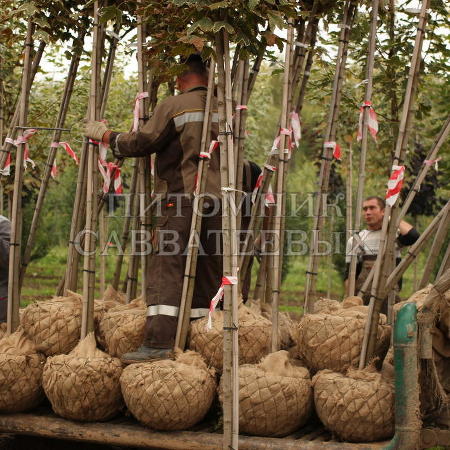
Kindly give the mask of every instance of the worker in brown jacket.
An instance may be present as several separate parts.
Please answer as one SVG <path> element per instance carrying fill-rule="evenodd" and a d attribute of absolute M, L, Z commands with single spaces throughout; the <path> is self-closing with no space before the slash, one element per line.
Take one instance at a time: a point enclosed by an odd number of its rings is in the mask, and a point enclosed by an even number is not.
<path fill-rule="evenodd" d="M 156 210 L 156 224 L 154 232 L 154 246 L 147 276 L 146 301 L 148 306 L 144 340 L 137 351 L 123 355 L 122 362 L 129 363 L 171 357 L 176 332 L 192 213 L 193 193 L 195 188 L 207 91 L 208 71 L 200 57 L 192 54 L 185 63 L 186 70 L 177 78 L 177 87 L 181 94 L 167 98 L 156 106 L 153 114 L 146 124 L 137 132 L 119 133 L 109 130 L 103 122 L 92 121 L 86 125 L 85 136 L 109 144 L 114 155 L 119 158 L 155 155 L 155 179 L 154 194 L 161 201 Z M 220 286 L 222 274 L 222 257 L 220 247 L 221 226 L 219 150 L 212 152 L 209 168 L 204 205 L 198 262 L 191 318 L 199 318 L 208 315 L 209 304 Z M 217 105 L 214 98 L 210 140 L 216 140 L 218 133 Z"/>

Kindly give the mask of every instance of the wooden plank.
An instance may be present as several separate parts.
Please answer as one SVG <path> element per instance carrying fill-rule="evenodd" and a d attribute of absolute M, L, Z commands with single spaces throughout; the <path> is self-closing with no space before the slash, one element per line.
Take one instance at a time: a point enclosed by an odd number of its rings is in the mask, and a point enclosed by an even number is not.
<path fill-rule="evenodd" d="M 67 420 L 42 412 L 38 414 L 24 413 L 5 415 L 0 415 L 0 433 L 27 435 L 48 438 L 121 446 L 127 447 L 168 449 L 179 450 L 217 450 L 222 448 L 222 434 L 188 431 L 166 432 L 158 432 L 143 427 L 133 420 L 121 418 L 112 422 L 100 423 L 80 423 Z M 385 447 L 388 442 L 382 442 L 354 444 L 341 442 L 311 442 L 286 438 L 271 438 L 248 436 L 239 436 L 239 449 L 243 450 L 274 449 L 302 449 L 321 450 L 325 448 L 330 448 L 343 450 L 368 449 L 373 449 Z"/>

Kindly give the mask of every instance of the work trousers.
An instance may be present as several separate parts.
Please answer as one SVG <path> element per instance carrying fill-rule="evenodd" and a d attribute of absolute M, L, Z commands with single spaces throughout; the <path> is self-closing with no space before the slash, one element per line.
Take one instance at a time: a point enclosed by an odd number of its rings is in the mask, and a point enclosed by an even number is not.
<path fill-rule="evenodd" d="M 153 238 L 153 246 L 154 250 L 151 256 L 147 277 L 146 297 L 148 306 L 147 313 L 148 319 L 145 340 L 145 345 L 155 348 L 173 348 L 177 327 L 178 315 L 181 299 L 192 214 L 192 200 L 184 198 L 175 202 L 164 202 L 161 207 L 161 214 L 156 220 L 156 225 Z M 221 241 L 222 219 L 221 211 L 217 204 L 208 207 L 205 200 L 200 237 L 200 243 L 192 305 L 191 319 L 196 319 L 208 315 L 209 305 L 220 285 L 222 276 L 222 260 Z"/>

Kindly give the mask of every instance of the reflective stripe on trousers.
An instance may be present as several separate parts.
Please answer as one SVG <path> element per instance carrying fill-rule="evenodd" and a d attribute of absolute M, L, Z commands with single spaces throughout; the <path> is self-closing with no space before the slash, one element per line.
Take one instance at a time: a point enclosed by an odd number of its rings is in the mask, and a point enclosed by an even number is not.
<path fill-rule="evenodd" d="M 152 305 L 147 307 L 147 316 L 165 315 L 167 316 L 178 317 L 179 311 L 179 307 L 172 306 L 168 305 Z M 208 315 L 209 309 L 205 308 L 192 308 L 190 317 L 193 319 L 204 317 Z"/>

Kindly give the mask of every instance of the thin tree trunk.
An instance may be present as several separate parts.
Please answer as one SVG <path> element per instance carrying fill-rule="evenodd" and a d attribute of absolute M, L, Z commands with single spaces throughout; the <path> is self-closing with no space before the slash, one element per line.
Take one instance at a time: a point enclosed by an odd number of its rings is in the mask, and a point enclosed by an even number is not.
<path fill-rule="evenodd" d="M 130 208 L 126 208 L 122 234 L 121 237 L 121 243 L 118 256 L 117 256 L 115 269 L 114 273 L 112 286 L 115 290 L 119 290 L 119 286 L 122 268 L 125 250 L 126 250 L 129 238 L 130 231 L 130 227 L 132 220 L 132 208 L 130 205 Z M 132 176 L 131 180 L 130 191 L 130 204 L 132 204 L 134 197 L 135 199 L 137 185 L 138 171 L 138 160 L 135 160 L 134 163 Z M 125 291 L 126 289 L 126 283 L 125 285 Z"/>
<path fill-rule="evenodd" d="M 354 17 L 356 9 L 356 5 L 352 0 L 345 3 L 343 21 L 341 27 L 338 52 L 336 63 L 336 68 L 328 119 L 327 129 L 325 135 L 323 151 L 321 159 L 321 167 L 319 177 L 319 189 L 315 205 L 314 220 L 310 244 L 310 253 L 308 267 L 306 274 L 306 279 L 304 309 L 306 313 L 311 309 L 310 300 L 315 293 L 315 287 L 319 264 L 318 255 L 319 257 L 318 247 L 320 239 L 320 232 L 323 227 L 324 219 L 324 206 L 326 207 L 329 184 L 329 180 L 333 150 L 330 144 L 325 143 L 336 141 L 336 129 L 339 111 L 339 100 L 345 72 L 345 68 L 350 30 Z"/>
<path fill-rule="evenodd" d="M 450 245 L 448 245 L 440 267 L 436 277 L 436 280 L 439 280 L 442 275 L 449 269 L 450 269 Z"/>
<path fill-rule="evenodd" d="M 90 142 L 88 146 L 86 192 L 86 218 L 84 248 L 83 281 L 83 301 L 81 334 L 81 338 L 87 337 L 85 336 L 94 330 L 94 306 L 95 284 L 95 257 L 96 247 L 95 234 L 97 230 L 97 175 L 98 147 Z M 91 73 L 88 115 L 88 120 L 100 120 L 99 115 L 100 111 L 98 97 L 100 94 L 99 87 L 102 41 L 101 36 L 102 32 L 99 22 L 99 1 L 94 1 L 94 11 L 93 42 L 91 60 Z"/>
<path fill-rule="evenodd" d="M 279 351 L 278 307 L 279 309 L 279 296 L 281 285 L 281 276 L 283 256 L 282 240 L 281 236 L 284 231 L 282 227 L 283 206 L 285 201 L 286 173 L 285 168 L 290 157 L 290 141 L 285 134 L 280 134 L 279 159 L 277 173 L 276 201 L 274 220 L 274 231 L 278 238 L 275 238 L 275 246 L 273 259 L 272 286 L 272 352 Z M 291 24 L 288 29 L 287 40 L 285 50 L 285 65 L 284 70 L 283 93 L 280 127 L 284 129 L 288 128 L 289 81 L 291 77 L 292 63 L 293 28 Z"/>
<path fill-rule="evenodd" d="M 216 47 L 218 74 L 218 85 L 217 89 L 219 120 L 219 138 L 220 144 L 222 190 L 223 226 L 222 234 L 223 238 L 223 265 L 224 277 L 237 277 L 238 273 L 236 231 L 236 218 L 233 214 L 230 206 L 235 202 L 235 174 L 233 140 L 230 130 L 232 122 L 231 85 L 228 35 L 225 30 L 221 30 L 216 36 Z M 238 448 L 239 407 L 238 394 L 239 390 L 238 377 L 238 284 L 232 284 L 224 287 L 224 340 L 223 373 L 224 400 L 223 404 L 224 418 L 223 448 Z"/>
<path fill-rule="evenodd" d="M 103 299 L 106 288 L 106 267 L 107 259 L 106 261 L 107 254 L 105 254 L 106 245 L 107 229 L 107 220 L 105 216 L 105 212 L 106 211 L 102 210 L 99 215 L 99 244 L 101 252 L 100 255 L 100 264 L 99 283 L 100 287 L 99 288 L 100 292 L 98 297 Z"/>
<path fill-rule="evenodd" d="M 2 148 L 0 151 L 0 168 L 3 168 L 8 154 L 9 154 L 13 146 L 12 142 L 7 142 L 7 139 L 14 140 L 17 132 L 16 126 L 18 125 L 19 116 L 20 108 L 20 103 L 21 102 L 17 101 L 12 119 L 11 119 Z M 33 81 L 38 70 L 41 59 L 46 45 L 45 42 L 40 42 L 35 54 L 33 58 L 31 69 L 31 76 L 29 77 L 28 88 L 28 92 L 30 92 Z"/>
<path fill-rule="evenodd" d="M 434 238 L 433 243 L 429 252 L 428 257 L 422 272 L 422 277 L 419 284 L 418 289 L 422 289 L 430 282 L 432 271 L 436 264 L 437 259 L 448 234 L 450 227 L 450 214 L 447 210 L 447 213 L 443 217 L 440 223 Z"/>
<path fill-rule="evenodd" d="M 21 252 L 22 210 L 23 166 L 26 142 L 18 144 L 16 155 L 14 185 L 12 204 L 10 244 L 9 261 L 8 286 L 7 325 L 7 332 L 11 333 L 15 331 L 19 324 L 20 290 L 19 283 Z M 19 115 L 18 125 L 26 127 L 29 97 L 29 80 L 31 69 L 31 54 L 33 43 L 34 24 L 30 21 L 27 28 L 23 72 L 22 74 Z M 22 137 L 25 131 L 21 130 L 19 136 Z"/>
<path fill-rule="evenodd" d="M 421 235 L 414 245 L 411 246 L 406 256 L 394 270 L 389 275 L 387 279 L 385 289 L 388 293 L 397 283 L 406 270 L 414 260 L 418 254 L 423 248 L 428 239 L 434 234 L 441 222 L 447 220 L 450 209 L 450 201 L 445 205 L 442 209 L 435 217 L 430 224 Z"/>
<path fill-rule="evenodd" d="M 356 250 L 358 243 L 358 239 L 361 228 L 361 212 L 364 195 L 366 172 L 366 160 L 368 144 L 368 123 L 373 91 L 373 73 L 375 57 L 379 0 L 374 0 L 372 3 L 371 24 L 369 42 L 368 57 L 366 73 L 366 78 L 367 82 L 363 106 L 361 149 L 358 172 L 358 183 L 355 208 L 354 227 L 352 231 L 353 241 L 348 279 L 348 296 L 354 295 L 356 280 L 356 273 L 357 257 Z"/>
<path fill-rule="evenodd" d="M 417 193 L 420 189 L 420 187 L 426 176 L 431 167 L 429 163 L 424 163 L 421 168 L 407 197 L 403 203 L 399 217 L 398 224 L 407 213 L 409 208 Z M 439 151 L 442 146 L 446 140 L 450 132 L 450 116 L 449 116 L 443 126 L 436 138 L 434 143 L 426 157 L 426 161 L 432 161 L 436 159 Z"/>
<path fill-rule="evenodd" d="M 24 252 L 22 260 L 20 276 L 20 288 L 22 287 L 25 274 L 31 258 L 31 254 L 35 244 L 36 234 L 51 175 L 51 171 L 57 154 L 57 147 L 52 146 L 53 143 L 59 143 L 61 136 L 61 130 L 55 130 L 53 134 L 51 145 L 42 179 L 30 228 L 27 243 Z M 60 105 L 59 113 L 55 124 L 55 128 L 63 128 L 70 102 L 81 56 L 82 48 L 82 44 L 75 48 L 70 65 Z M 78 40 L 84 42 L 84 32 L 79 35 Z"/>
<path fill-rule="evenodd" d="M 346 241 L 351 237 L 353 228 L 352 222 L 353 218 L 353 154 L 352 143 L 349 144 L 348 163 L 348 171 L 346 183 Z"/>
<path fill-rule="evenodd" d="M 78 282 L 78 271 L 80 255 L 76 248 L 77 247 L 81 248 L 84 244 L 84 237 L 79 235 L 83 228 L 83 220 L 85 213 L 86 201 L 85 174 L 87 169 L 88 143 L 86 139 L 81 147 L 79 169 L 77 177 L 77 188 L 76 188 L 68 247 L 68 252 L 66 272 L 63 278 L 64 291 L 67 295 L 67 290 L 76 291 Z M 112 43 L 109 50 L 103 78 L 104 83 L 99 94 L 101 101 L 99 114 L 98 118 L 103 118 L 106 110 L 115 54 L 115 44 Z M 102 192 L 97 202 L 97 217 L 105 202 L 107 195 Z M 122 161 L 115 160 L 115 165 L 122 166 Z M 113 169 L 111 175 L 111 179 L 114 179 L 115 169 Z M 63 293 L 58 291 L 57 294 L 60 295 Z"/>
<path fill-rule="evenodd" d="M 375 264 L 368 318 L 364 336 L 360 359 L 360 368 L 363 368 L 373 355 L 377 337 L 377 326 L 383 301 L 387 293 L 387 277 L 392 270 L 391 263 L 394 251 L 398 220 L 400 211 L 396 203 L 393 207 L 386 206 L 382 229 L 379 251 Z M 428 13 L 429 0 L 425 0 L 422 4 L 414 47 L 408 79 L 396 147 L 393 161 L 393 165 L 402 164 L 407 146 L 409 125 L 411 121 L 411 110 L 413 105 L 418 82 L 421 59 L 421 53 Z"/>
<path fill-rule="evenodd" d="M 205 156 L 200 159 L 197 172 L 197 184 L 194 195 L 193 209 L 187 253 L 182 292 L 175 343 L 175 347 L 184 350 L 186 343 L 189 328 L 191 312 L 191 308 L 195 284 L 198 254 L 203 216 L 202 213 L 210 158 Z M 209 70 L 208 89 L 207 93 L 201 140 L 200 152 L 205 154 L 209 153 L 208 148 L 210 144 L 212 112 L 212 100 L 214 95 L 215 61 L 211 59 Z"/>

